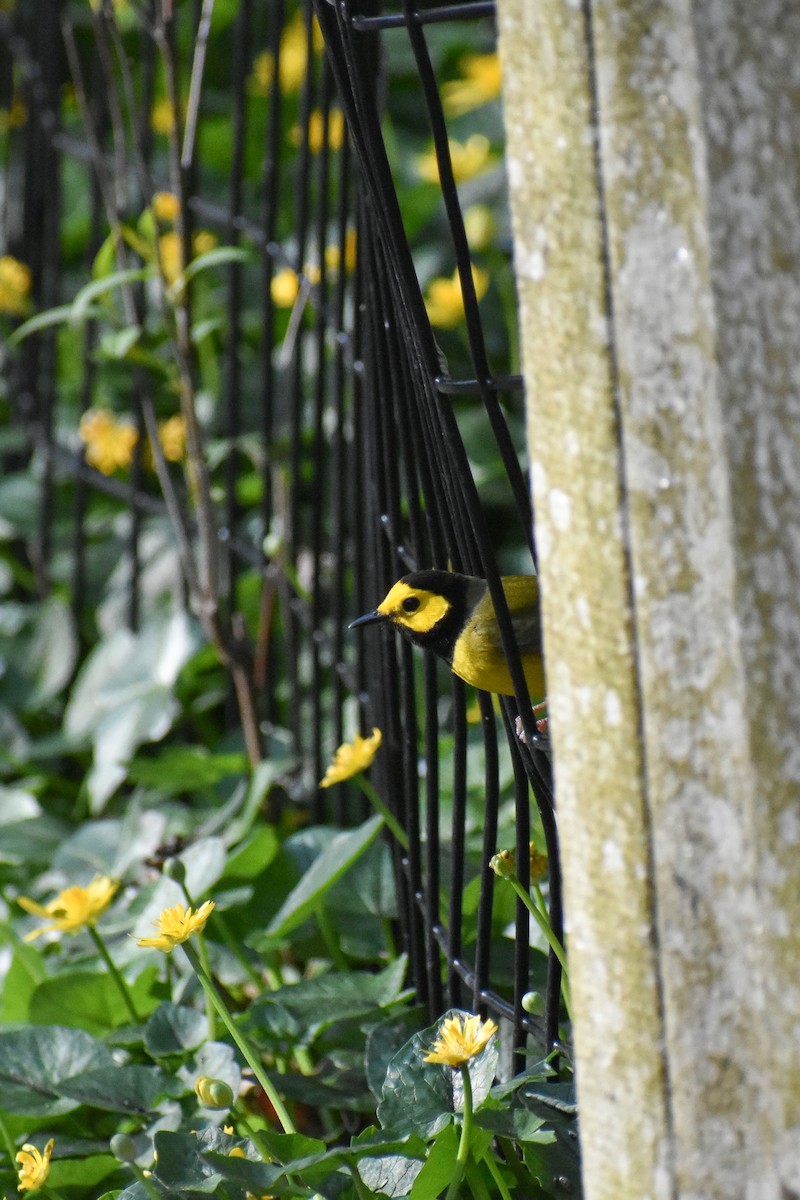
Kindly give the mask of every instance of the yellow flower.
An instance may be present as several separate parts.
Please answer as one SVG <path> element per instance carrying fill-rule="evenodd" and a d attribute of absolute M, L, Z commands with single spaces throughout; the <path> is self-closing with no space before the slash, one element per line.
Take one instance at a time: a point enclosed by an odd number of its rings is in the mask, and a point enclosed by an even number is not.
<path fill-rule="evenodd" d="M 270 287 L 271 298 L 274 305 L 279 308 L 289 308 L 293 306 L 299 293 L 299 275 L 291 268 L 284 268 L 273 276 Z"/>
<path fill-rule="evenodd" d="M 264 51 L 254 59 L 252 71 L 248 83 L 248 89 L 252 95 L 268 96 L 274 77 L 274 56 L 268 51 Z"/>
<path fill-rule="evenodd" d="M 179 463 L 184 457 L 186 450 L 186 421 L 182 414 L 177 414 L 159 423 L 158 429 L 159 439 L 166 461 Z"/>
<path fill-rule="evenodd" d="M 6 134 L 9 130 L 23 126 L 27 119 L 27 108 L 23 102 L 19 97 L 15 96 L 12 101 L 11 107 L 7 109 L 0 109 L 0 133 Z M 2 4 L 0 4 L 0 11 L 2 11 Z"/>
<path fill-rule="evenodd" d="M 153 212 L 157 220 L 165 222 L 171 222 L 175 220 L 180 211 L 180 200 L 171 192 L 161 191 L 154 194 L 152 200 L 152 206 Z"/>
<path fill-rule="evenodd" d="M 193 235 L 192 242 L 192 251 L 194 256 L 199 256 L 209 252 L 217 247 L 218 243 L 218 239 L 212 232 L 205 230 L 199 230 Z"/>
<path fill-rule="evenodd" d="M 165 136 L 171 135 L 176 130 L 176 117 L 174 108 L 169 99 L 165 97 L 155 102 L 151 110 L 151 128 L 155 133 Z"/>
<path fill-rule="evenodd" d="M 170 231 L 159 237 L 159 255 L 162 272 L 167 283 L 171 286 L 177 282 L 183 270 L 183 259 L 181 239 L 177 231 Z M 215 248 L 218 243 L 216 237 L 208 231 L 201 230 L 194 234 L 192 240 L 192 252 L 195 257 Z"/>
<path fill-rule="evenodd" d="M 355 229 L 351 227 L 346 230 L 345 239 L 345 269 L 348 274 L 355 270 L 357 251 L 357 235 Z M 340 262 L 340 252 L 338 244 L 329 244 L 325 250 L 325 262 L 328 269 L 334 271 L 338 269 Z"/>
<path fill-rule="evenodd" d="M 308 143 L 309 149 L 312 154 L 320 153 L 325 143 L 325 125 L 323 113 L 319 110 L 313 110 L 309 116 L 308 127 Z M 340 149 L 343 143 L 345 130 L 344 113 L 338 109 L 331 109 L 328 116 L 327 137 L 327 143 L 330 149 L 335 151 Z M 302 143 L 303 134 L 300 125 L 295 125 L 289 133 L 291 143 L 298 146 Z"/>
<path fill-rule="evenodd" d="M 31 273 L 29 267 L 12 256 L 7 255 L 0 258 L 0 311 L 13 315 L 20 315 L 25 312 L 31 288 Z"/>
<path fill-rule="evenodd" d="M 431 280 L 428 286 L 425 302 L 429 319 L 432 325 L 442 328 L 454 328 L 464 319 L 464 301 L 457 269 L 451 277 L 438 277 Z M 487 272 L 473 265 L 472 273 L 477 299 L 481 299 L 488 288 L 489 276 Z"/>
<path fill-rule="evenodd" d="M 202 932 L 215 905 L 213 901 L 205 901 L 195 913 L 179 904 L 163 911 L 154 925 L 160 931 L 156 937 L 137 939 L 138 946 L 158 949 L 166 953 L 172 952 L 174 947 L 187 941 L 193 934 Z"/>
<path fill-rule="evenodd" d="M 49 1173 L 50 1159 L 54 1145 L 54 1139 L 50 1138 L 43 1151 L 39 1151 L 35 1146 L 28 1143 L 23 1144 L 21 1150 L 16 1153 L 16 1160 L 19 1164 L 18 1173 L 20 1180 L 17 1191 L 35 1191 L 41 1188 L 46 1181 Z"/>
<path fill-rule="evenodd" d="M 30 941 L 44 933 L 53 931 L 76 934 L 86 927 L 95 925 L 96 921 L 108 908 L 121 884 L 105 876 L 98 876 L 86 887 L 75 885 L 64 890 L 45 906 L 22 896 L 16 901 L 26 912 L 46 918 L 50 923 L 26 935 L 25 940 Z"/>
<path fill-rule="evenodd" d="M 382 741 L 382 734 L 379 728 L 373 728 L 371 736 L 367 738 L 357 735 L 352 743 L 345 743 L 337 749 L 333 760 L 320 784 L 323 789 L 352 777 L 367 768 L 372 762 Z"/>
<path fill-rule="evenodd" d="M 462 1027 L 461 1017 L 445 1018 L 440 1027 L 439 1036 L 434 1042 L 430 1053 L 425 1056 L 424 1061 L 443 1064 L 454 1068 L 462 1066 L 482 1051 L 497 1031 L 497 1025 L 491 1020 L 482 1023 L 478 1016 L 465 1017 Z"/>
<path fill-rule="evenodd" d="M 448 138 L 449 151 L 455 182 L 460 183 L 470 180 L 485 170 L 489 163 L 490 149 L 489 138 L 480 134 L 474 134 L 464 143 Z M 417 158 L 416 163 L 419 175 L 428 182 L 438 183 L 440 179 L 438 160 L 432 146 L 428 151 Z"/>
<path fill-rule="evenodd" d="M 112 475 L 117 468 L 124 468 L 130 465 L 138 438 L 138 432 L 130 422 L 124 420 L 118 421 L 112 412 L 105 409 L 89 409 L 80 417 L 79 436 L 86 445 L 86 461 L 105 475 Z"/>
<path fill-rule="evenodd" d="M 183 259 L 181 239 L 177 231 L 170 231 L 159 237 L 158 241 L 160 266 L 165 279 L 169 285 L 174 284 L 181 274 L 183 267 Z"/>
<path fill-rule="evenodd" d="M 501 92 L 501 68 L 499 59 L 496 53 L 487 54 L 470 54 L 463 58 L 460 64 L 463 77 L 443 84 L 441 88 L 444 108 L 447 115 L 456 116 L 461 115 L 487 102 L 497 98 Z"/>
<path fill-rule="evenodd" d="M 281 90 L 285 93 L 296 91 L 304 81 L 307 71 L 307 33 L 302 11 L 298 10 L 293 18 L 285 27 L 281 37 L 278 70 Z M 324 48 L 324 42 L 318 21 L 314 16 L 312 28 L 312 43 L 313 49 L 317 54 Z"/>
<path fill-rule="evenodd" d="M 549 869 L 549 863 L 547 855 L 539 852 L 536 848 L 535 844 L 531 842 L 529 848 L 529 852 L 530 862 L 529 866 L 531 883 L 536 884 L 541 882 L 547 877 Z"/>
<path fill-rule="evenodd" d="M 474 250 L 484 249 L 494 238 L 496 231 L 496 224 L 493 212 L 487 205 L 475 204 L 467 208 L 464 214 L 464 220 L 465 230 L 470 248 Z"/>

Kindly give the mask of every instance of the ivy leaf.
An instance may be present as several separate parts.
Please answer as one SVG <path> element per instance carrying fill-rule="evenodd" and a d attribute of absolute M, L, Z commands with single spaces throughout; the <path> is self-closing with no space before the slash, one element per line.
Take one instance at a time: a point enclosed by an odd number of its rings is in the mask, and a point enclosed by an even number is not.
<path fill-rule="evenodd" d="M 377 835 L 383 823 L 382 816 L 375 815 L 358 828 L 336 834 L 303 875 L 269 925 L 267 932 L 274 939 L 284 937 L 309 917 L 328 891 L 371 844 Z"/>
<path fill-rule="evenodd" d="M 120 1001 L 119 993 L 113 980 L 107 973 L 100 974 L 86 970 L 62 971 L 56 976 L 46 979 L 36 987 L 30 998 L 29 1019 L 34 1024 L 46 1024 L 58 1021 L 68 1021 L 71 1025 L 101 1037 L 120 1025 L 127 1023 L 129 1018 Z"/>
<path fill-rule="evenodd" d="M 70 1112 L 81 1102 L 61 1091 L 61 1083 L 85 1072 L 104 1069 L 113 1078 L 119 1069 L 109 1050 L 85 1031 L 57 1026 L 31 1026 L 27 1028 L 0 1031 L 0 1092 L 4 1112 L 30 1116 L 50 1116 Z"/>
<path fill-rule="evenodd" d="M 161 1004 L 149 1019 L 145 1028 L 145 1049 L 154 1058 L 180 1054 L 198 1047 L 203 1043 L 208 1031 L 208 1025 L 205 1013 L 168 1001 Z"/>
<path fill-rule="evenodd" d="M 135 1113 L 144 1116 L 151 1113 L 161 1099 L 179 1094 L 185 1090 L 185 1086 L 173 1076 L 156 1067 L 138 1064 L 121 1066 L 115 1063 L 109 1068 L 101 1068 L 82 1072 L 62 1081 L 59 1085 L 60 1093 L 69 1098 L 111 1112 Z"/>
<path fill-rule="evenodd" d="M 356 971 L 345 973 L 332 972 L 263 994 L 251 1007 L 248 1018 L 256 1025 L 263 1021 L 269 1026 L 273 1025 L 271 1009 L 277 1008 L 276 1014 L 282 1028 L 286 1025 L 287 1013 L 291 1020 L 291 1029 L 302 1030 L 302 1040 L 308 1044 L 324 1029 L 340 1020 L 362 1018 L 395 1002 L 401 997 L 406 968 L 406 958 L 402 956 L 378 974 Z"/>

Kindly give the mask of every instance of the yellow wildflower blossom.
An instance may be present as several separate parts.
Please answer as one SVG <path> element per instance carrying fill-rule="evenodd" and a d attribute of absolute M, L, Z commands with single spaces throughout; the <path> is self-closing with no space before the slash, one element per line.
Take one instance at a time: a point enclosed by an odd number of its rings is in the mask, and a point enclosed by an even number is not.
<path fill-rule="evenodd" d="M 159 239 L 159 256 L 162 272 L 167 283 L 172 286 L 177 282 L 183 270 L 183 259 L 181 239 L 177 231 L 173 230 L 163 234 Z M 192 242 L 192 256 L 198 256 L 215 248 L 218 243 L 216 236 L 208 231 L 200 230 L 193 235 Z"/>
<path fill-rule="evenodd" d="M 138 440 L 138 431 L 128 420 L 119 420 L 107 409 L 89 409 L 80 417 L 79 436 L 86 446 L 86 461 L 105 475 L 112 475 L 116 469 L 128 467 L 132 461 L 135 446 Z"/>
<path fill-rule="evenodd" d="M 50 1160 L 55 1140 L 51 1138 L 46 1145 L 43 1151 L 28 1143 L 23 1144 L 21 1150 L 16 1153 L 16 1160 L 20 1165 L 18 1169 L 19 1182 L 17 1191 L 38 1191 L 45 1183 L 49 1174 Z"/>
<path fill-rule="evenodd" d="M 272 302 L 277 308 L 289 308 L 293 306 L 299 293 L 299 277 L 296 271 L 287 267 L 276 273 L 271 280 L 270 291 Z"/>
<path fill-rule="evenodd" d="M 448 139 L 449 151 L 455 182 L 460 183 L 468 181 L 484 171 L 489 164 L 490 154 L 490 143 L 486 135 L 474 134 L 463 143 L 455 139 Z M 439 165 L 433 146 L 416 160 L 417 170 L 421 178 L 428 182 L 436 183 L 440 181 Z"/>
<path fill-rule="evenodd" d="M 186 421 L 182 414 L 177 414 L 159 423 L 158 429 L 159 441 L 166 460 L 175 463 L 179 462 L 184 458 L 186 451 Z"/>
<path fill-rule="evenodd" d="M 154 132 L 163 136 L 168 136 L 175 132 L 177 125 L 175 110 L 170 100 L 166 97 L 154 102 L 151 111 L 151 127 Z M 185 116 L 185 104 L 181 104 L 182 115 Z"/>
<path fill-rule="evenodd" d="M 493 211 L 485 204 L 474 204 L 467 208 L 464 214 L 464 224 L 468 242 L 471 249 L 478 250 L 484 249 L 494 238 L 496 231 L 496 223 Z"/>
<path fill-rule="evenodd" d="M 163 911 L 154 925 L 159 931 L 158 936 L 138 939 L 137 944 L 142 947 L 154 948 L 169 954 L 176 946 L 186 942 L 193 934 L 202 932 L 215 906 L 214 901 L 205 901 L 195 912 L 179 904 Z"/>
<path fill-rule="evenodd" d="M 199 230 L 193 235 L 192 242 L 192 253 L 196 257 L 209 252 L 217 247 L 218 243 L 218 238 L 212 232 L 205 230 Z"/>
<path fill-rule="evenodd" d="M 491 1020 L 482 1023 L 479 1016 L 466 1016 L 462 1024 L 461 1017 L 456 1016 L 444 1019 L 440 1027 L 439 1036 L 434 1042 L 430 1052 L 424 1058 L 425 1062 L 438 1063 L 456 1068 L 463 1065 L 483 1051 L 499 1027 Z"/>
<path fill-rule="evenodd" d="M 308 144 L 310 153 L 317 154 L 321 152 L 325 143 L 325 135 L 326 131 L 323 113 L 319 110 L 313 110 L 309 116 L 308 127 Z M 339 150 L 343 144 L 345 129 L 344 113 L 339 109 L 331 109 L 328 116 L 327 135 L 327 143 L 329 148 L 334 151 Z M 302 128 L 296 124 L 291 130 L 289 136 L 291 142 L 297 147 L 301 144 L 303 137 Z"/>
<path fill-rule="evenodd" d="M 281 36 L 278 69 L 280 86 L 283 93 L 290 93 L 296 91 L 304 81 L 308 67 L 307 40 L 307 31 L 302 11 L 298 10 L 292 20 L 287 23 Z M 324 46 L 321 29 L 315 16 L 312 25 L 312 46 L 315 53 L 320 53 Z"/>
<path fill-rule="evenodd" d="M 355 229 L 351 227 L 346 230 L 345 239 L 345 270 L 349 274 L 355 270 L 357 255 L 357 235 Z M 325 262 L 328 269 L 333 272 L 338 269 L 340 262 L 340 250 L 338 244 L 329 244 L 325 250 Z"/>
<path fill-rule="evenodd" d="M 26 311 L 31 288 L 31 272 L 27 265 L 10 255 L 0 256 L 0 311 L 13 315 L 22 315 Z"/>
<path fill-rule="evenodd" d="M 0 133 L 4 134 L 11 130 L 23 126 L 27 120 L 27 108 L 23 101 L 16 95 L 12 101 L 10 108 L 6 109 L 0 109 Z M 0 11 L 2 11 L 2 5 L 0 5 Z"/>
<path fill-rule="evenodd" d="M 462 78 L 443 83 L 441 90 L 444 110 L 448 115 L 459 116 L 500 96 L 502 82 L 500 61 L 496 53 L 467 55 L 461 61 Z"/>
<path fill-rule="evenodd" d="M 425 300 L 426 308 L 431 325 L 442 328 L 454 328 L 464 319 L 464 301 L 457 269 L 451 277 L 437 277 L 430 281 Z M 481 299 L 488 289 L 489 273 L 473 264 L 472 273 L 477 299 Z"/>
<path fill-rule="evenodd" d="M 165 222 L 173 222 L 177 217 L 180 211 L 180 202 L 178 198 L 174 193 L 166 191 L 161 191 L 154 194 L 152 200 L 152 210 L 157 220 Z"/>
<path fill-rule="evenodd" d="M 268 50 L 258 54 L 254 60 L 251 74 L 248 81 L 248 89 L 252 95 L 267 96 L 272 86 L 274 75 L 274 56 Z"/>
<path fill-rule="evenodd" d="M 382 742 L 382 734 L 379 728 L 373 728 L 371 736 L 365 737 L 357 735 L 352 743 L 344 743 L 336 751 L 333 760 L 320 784 L 323 789 L 352 777 L 367 768 L 372 762 Z"/>
<path fill-rule="evenodd" d="M 106 876 L 97 876 L 85 887 L 74 885 L 66 889 L 44 906 L 24 896 L 18 897 L 17 903 L 27 912 L 47 919 L 50 923 L 26 935 L 25 940 L 30 941 L 44 933 L 55 931 L 65 933 L 76 934 L 86 927 L 94 926 L 97 920 L 109 907 L 120 884 Z"/>
<path fill-rule="evenodd" d="M 174 284 L 181 274 L 183 267 L 183 259 L 181 239 L 177 231 L 169 231 L 158 238 L 159 260 L 165 280 L 170 285 Z"/>

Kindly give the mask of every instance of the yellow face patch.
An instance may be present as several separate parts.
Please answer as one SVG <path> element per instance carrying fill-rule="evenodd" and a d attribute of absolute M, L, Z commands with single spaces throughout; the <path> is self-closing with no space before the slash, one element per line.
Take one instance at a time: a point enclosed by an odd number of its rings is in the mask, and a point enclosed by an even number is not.
<path fill-rule="evenodd" d="M 378 607 L 377 611 L 397 624 L 401 625 L 418 634 L 429 633 L 449 612 L 452 605 L 444 596 L 427 590 L 414 588 L 401 581 L 395 584 Z"/>

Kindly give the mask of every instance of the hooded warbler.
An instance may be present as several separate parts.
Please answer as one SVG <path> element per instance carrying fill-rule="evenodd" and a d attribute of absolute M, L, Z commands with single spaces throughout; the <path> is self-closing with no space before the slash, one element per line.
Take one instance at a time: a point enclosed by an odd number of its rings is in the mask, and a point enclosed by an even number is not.
<path fill-rule="evenodd" d="M 419 646 L 431 650 L 445 660 L 456 675 L 481 690 L 507 695 L 515 694 L 504 652 L 495 610 L 486 581 L 482 578 L 441 570 L 426 570 L 407 575 L 395 583 L 377 609 L 358 618 L 350 624 L 351 628 L 375 622 L 389 623 Z M 540 622 L 538 580 L 532 576 L 505 576 L 502 582 L 529 692 L 533 699 L 544 698 L 545 688 Z"/>

